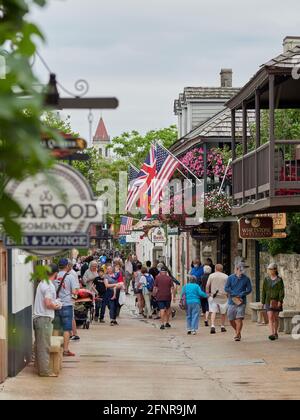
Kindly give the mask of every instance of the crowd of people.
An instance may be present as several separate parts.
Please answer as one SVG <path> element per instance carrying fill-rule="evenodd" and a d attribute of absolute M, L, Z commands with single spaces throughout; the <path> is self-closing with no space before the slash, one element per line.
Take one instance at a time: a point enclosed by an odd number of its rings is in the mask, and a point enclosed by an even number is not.
<path fill-rule="evenodd" d="M 49 369 L 51 335 L 63 335 L 64 339 L 63 355 L 67 357 L 76 355 L 69 349 L 70 341 L 79 341 L 74 307 L 80 298 L 84 301 L 92 301 L 91 309 L 94 322 L 106 323 L 105 315 L 108 308 L 110 326 L 115 327 L 122 307 L 126 300 L 126 295 L 134 295 L 136 305 L 136 317 L 160 320 L 160 330 L 171 329 L 171 318 L 175 316 L 176 311 L 171 304 L 175 300 L 180 283 L 165 264 L 159 261 L 147 261 L 144 266 L 135 255 L 125 255 L 111 251 L 79 258 L 74 261 L 62 257 L 57 264 L 51 264 L 49 268 L 48 279 L 40 282 L 37 289 L 34 307 L 34 323 L 37 367 L 40 376 L 55 376 Z M 251 281 L 245 272 L 245 266 L 242 262 L 236 265 L 234 275 L 226 275 L 221 264 L 214 265 L 210 258 L 203 265 L 197 257 L 193 262 L 187 281 L 181 289 L 180 307 L 186 311 L 187 335 L 196 335 L 199 328 L 200 315 L 202 311 L 205 327 L 210 327 L 210 334 L 216 334 L 216 316 L 220 314 L 220 331 L 226 334 L 226 315 L 235 333 L 234 340 L 240 342 L 246 308 L 246 298 L 252 291 Z M 278 316 L 284 300 L 284 284 L 279 276 L 276 264 L 269 264 L 268 273 L 263 286 L 262 301 L 267 311 L 271 331 L 270 340 L 278 340 Z"/>

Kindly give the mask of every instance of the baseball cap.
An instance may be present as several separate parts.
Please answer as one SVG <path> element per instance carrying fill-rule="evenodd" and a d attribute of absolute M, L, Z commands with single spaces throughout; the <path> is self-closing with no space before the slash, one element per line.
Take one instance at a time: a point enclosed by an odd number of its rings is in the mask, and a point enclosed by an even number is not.
<path fill-rule="evenodd" d="M 57 264 L 51 263 L 49 266 L 49 273 L 48 271 L 49 276 L 53 276 L 52 275 L 59 272 L 59 268 L 58 268 Z"/>
<path fill-rule="evenodd" d="M 66 258 L 61 258 L 58 263 L 59 267 L 66 267 L 69 263 L 68 259 Z"/>
<path fill-rule="evenodd" d="M 268 265 L 268 269 L 270 270 L 274 270 L 272 269 L 277 270 L 278 267 L 276 263 L 271 263 Z"/>

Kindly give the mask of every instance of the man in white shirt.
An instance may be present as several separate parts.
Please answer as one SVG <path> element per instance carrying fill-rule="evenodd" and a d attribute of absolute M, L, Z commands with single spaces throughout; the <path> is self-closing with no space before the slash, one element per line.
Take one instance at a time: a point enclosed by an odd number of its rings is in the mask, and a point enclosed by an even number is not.
<path fill-rule="evenodd" d="M 206 293 L 210 295 L 209 302 L 209 310 L 211 313 L 211 334 L 216 334 L 215 322 L 217 313 L 221 313 L 221 332 L 226 332 L 225 324 L 226 314 L 228 306 L 228 299 L 227 295 L 225 291 L 225 287 L 228 277 L 223 271 L 223 267 L 221 264 L 217 264 L 215 268 L 215 272 L 209 276 L 208 281 L 206 287 Z"/>
<path fill-rule="evenodd" d="M 48 281 L 44 280 L 40 282 L 37 288 L 33 313 L 33 321 L 35 336 L 35 351 L 37 367 L 39 376 L 48 377 L 53 377 L 58 376 L 49 371 L 50 350 L 51 346 L 51 339 L 53 328 L 52 322 L 55 314 L 55 310 L 60 309 L 61 305 L 56 300 L 56 292 L 55 287 L 52 281 L 56 279 L 58 271 L 58 268 L 56 264 L 50 264 L 50 271 L 48 275 Z"/>
<path fill-rule="evenodd" d="M 54 283 L 58 297 L 62 303 L 62 308 L 56 311 L 55 315 L 54 324 L 54 328 L 55 334 L 60 335 L 60 331 L 63 330 L 64 342 L 64 349 L 63 356 L 76 356 L 69 349 L 70 334 L 73 328 L 72 323 L 74 315 L 74 298 L 78 291 L 78 284 L 73 275 L 69 274 L 69 263 L 67 258 L 61 258 L 58 265 L 60 270 Z"/>
<path fill-rule="evenodd" d="M 68 259 L 68 264 L 69 274 L 73 276 L 75 280 L 76 285 L 76 289 L 79 289 L 80 287 L 79 281 L 78 274 L 73 268 L 72 260 Z M 78 336 L 77 327 L 75 319 L 75 315 L 73 311 L 72 329 L 72 333 L 69 340 L 76 341 L 80 340 L 80 337 Z"/>

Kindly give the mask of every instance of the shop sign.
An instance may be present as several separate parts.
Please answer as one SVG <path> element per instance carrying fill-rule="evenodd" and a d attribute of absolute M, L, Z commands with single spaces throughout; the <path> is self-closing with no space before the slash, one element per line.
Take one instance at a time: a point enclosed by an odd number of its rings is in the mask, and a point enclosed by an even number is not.
<path fill-rule="evenodd" d="M 167 230 L 167 232 L 168 236 L 177 235 L 175 236 L 179 235 L 179 229 L 178 227 L 172 228 L 168 227 Z"/>
<path fill-rule="evenodd" d="M 10 238 L 6 237 L 5 240 L 5 244 L 6 248 L 11 248 L 30 249 L 34 248 L 43 249 L 57 248 L 70 249 L 74 249 L 74 247 L 85 248 L 89 247 L 89 236 L 86 234 L 77 235 L 76 234 L 72 235 L 29 235 L 23 236 L 20 243 L 16 243 L 15 241 Z"/>
<path fill-rule="evenodd" d="M 199 226 L 193 228 L 191 232 L 192 239 L 193 238 L 198 240 L 207 241 L 217 240 L 219 234 L 219 230 L 218 226 L 213 225 L 204 223 Z"/>
<path fill-rule="evenodd" d="M 161 227 L 151 228 L 148 234 L 148 236 L 152 243 L 166 243 L 166 235 L 164 229 L 160 228 Z"/>
<path fill-rule="evenodd" d="M 272 217 L 260 217 L 248 218 L 244 217 L 239 220 L 239 235 L 241 239 L 257 239 L 272 238 L 273 234 L 273 221 Z"/>
<path fill-rule="evenodd" d="M 56 158 L 62 158 L 67 157 L 78 151 L 82 151 L 87 148 L 87 143 L 85 139 L 75 137 L 69 134 L 59 133 L 62 138 L 61 142 L 59 142 L 55 139 L 51 137 L 47 136 L 42 136 L 42 145 L 49 150 L 50 150 L 52 155 Z"/>
<path fill-rule="evenodd" d="M 139 232 L 133 232 L 129 235 L 126 235 L 126 243 L 136 243 L 140 241 L 141 237 L 141 233 Z"/>
<path fill-rule="evenodd" d="M 18 223 L 21 225 L 24 237 L 23 242 L 27 249 L 42 249 L 45 256 L 45 249 L 68 249 L 68 237 L 71 243 L 72 236 L 76 243 L 75 237 L 80 238 L 78 235 L 87 235 L 90 224 L 99 224 L 103 223 L 103 201 L 94 199 L 93 195 L 88 183 L 82 175 L 71 167 L 61 163 L 55 165 L 45 173 L 40 173 L 33 177 L 28 177 L 21 181 L 10 181 L 7 186 L 6 190 L 19 204 L 23 210 L 22 214 L 18 219 Z M 87 241 L 82 236 L 81 239 Z M 75 245 L 73 242 L 72 249 Z"/>

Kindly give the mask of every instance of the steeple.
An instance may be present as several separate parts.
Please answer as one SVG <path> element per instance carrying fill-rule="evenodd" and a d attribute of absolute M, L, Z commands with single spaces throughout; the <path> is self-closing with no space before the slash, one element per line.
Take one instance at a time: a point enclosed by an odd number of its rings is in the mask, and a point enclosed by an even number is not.
<path fill-rule="evenodd" d="M 105 142 L 110 142 L 110 136 L 109 136 L 104 122 L 102 117 L 101 116 L 95 133 L 95 134 L 93 138 L 93 142 L 100 142 L 98 141 Z"/>

